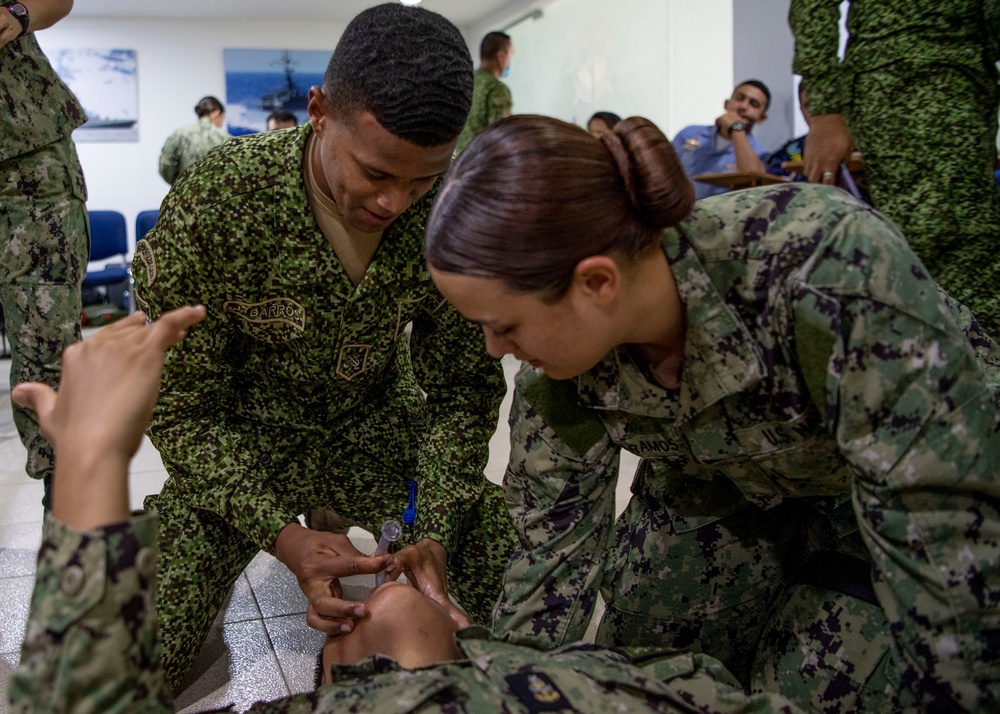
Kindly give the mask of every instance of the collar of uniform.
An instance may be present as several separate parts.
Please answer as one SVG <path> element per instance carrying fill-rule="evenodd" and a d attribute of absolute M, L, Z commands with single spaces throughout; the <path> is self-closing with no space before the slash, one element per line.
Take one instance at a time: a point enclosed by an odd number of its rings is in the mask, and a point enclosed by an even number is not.
<path fill-rule="evenodd" d="M 638 377 L 639 371 L 622 362 L 622 349 L 613 351 L 591 370 L 577 378 L 581 404 L 598 409 L 619 410 L 656 417 L 674 417 L 678 425 L 720 400 L 744 390 L 761 379 L 764 371 L 761 357 L 754 348 L 755 344 L 747 329 L 724 301 L 690 243 L 679 229 L 665 231 L 662 243 L 686 310 L 687 328 L 681 387 L 676 391 L 664 390 Z M 697 211 L 685 225 L 696 234 L 712 227 L 697 225 L 711 220 Z"/>
<path fill-rule="evenodd" d="M 400 276 L 400 261 L 405 262 L 413 253 L 399 245 L 405 241 L 422 243 L 425 223 L 433 198 L 441 183 L 440 179 L 433 188 L 384 229 L 379 246 L 376 250 L 363 280 L 356 288 L 346 277 L 344 285 L 330 287 L 341 292 L 343 297 L 362 297 L 371 291 L 380 289 L 386 285 L 395 282 Z M 292 220 L 297 221 L 304 240 L 318 240 L 329 245 L 315 221 L 309 204 L 304 170 L 305 154 L 313 128 L 307 121 L 295 138 L 295 153 L 299 171 L 287 172 L 286 187 L 295 198 L 295 206 L 300 207 L 294 216 L 286 215 L 287 208 L 276 201 L 274 210 L 276 225 Z"/>

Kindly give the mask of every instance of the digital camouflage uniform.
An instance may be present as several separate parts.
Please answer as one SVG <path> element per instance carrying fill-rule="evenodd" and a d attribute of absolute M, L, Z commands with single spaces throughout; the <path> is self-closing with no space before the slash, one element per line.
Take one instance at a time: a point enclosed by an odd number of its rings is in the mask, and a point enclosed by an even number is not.
<path fill-rule="evenodd" d="M 133 264 L 138 305 L 152 317 L 183 304 L 205 304 L 208 317 L 167 355 L 159 403 L 148 432 L 170 476 L 159 496 L 147 502 L 161 517 L 160 609 L 168 682 L 174 688 L 196 654 L 232 583 L 258 550 L 271 550 L 280 530 L 310 508 L 329 508 L 376 534 L 386 518 L 401 519 L 408 500 L 408 479 L 418 482 L 417 520 L 398 545 L 433 537 L 448 550 L 449 589 L 476 621 L 487 623 L 515 537 L 499 489 L 482 474 L 505 385 L 501 365 L 483 352 L 481 332 L 446 304 L 434 287 L 424 262 L 422 239 L 431 197 L 423 198 L 387 228 L 363 281 L 355 288 L 312 216 L 302 178 L 303 150 L 312 125 L 292 131 L 266 133 L 228 141 L 180 178 L 164 201 L 156 226 L 138 246 Z M 412 338 L 404 329 L 412 321 Z"/>
<path fill-rule="evenodd" d="M 512 108 L 512 98 L 509 88 L 491 72 L 484 69 L 478 69 L 474 73 L 473 95 L 470 113 L 456 146 L 456 155 L 465 149 L 470 142 L 489 125 L 511 114 Z"/>
<path fill-rule="evenodd" d="M 850 36 L 843 63 L 837 62 L 840 0 L 792 0 L 789 18 L 796 40 L 794 68 L 808 85 L 812 115 L 843 113 L 863 159 L 873 205 L 896 223 L 931 274 L 949 294 L 970 306 L 986 331 L 1000 339 L 1000 195 L 994 175 L 1000 94 L 996 64 L 1000 57 L 1000 0 L 908 0 L 904 2 L 852 0 L 847 23 Z"/>
<path fill-rule="evenodd" d="M 84 110 L 74 95 L 58 77 L 39 47 L 34 33 L 26 33 L 0 48 L 0 181 L 0 300 L 11 346 L 12 357 L 10 386 L 31 380 L 57 387 L 61 372 L 62 349 L 81 338 L 81 284 L 86 271 L 89 249 L 89 229 L 85 203 L 87 197 L 83 174 L 71 136 L 72 130 L 87 121 Z M 26 469 L 29 476 L 46 480 L 46 505 L 53 457 L 51 446 L 40 434 L 33 412 L 13 404 L 14 419 L 28 455 Z"/>
<path fill-rule="evenodd" d="M 213 124 L 210 120 L 204 119 L 194 124 L 180 128 L 169 136 L 161 152 L 159 163 L 159 173 L 169 184 L 173 184 L 181 173 L 212 149 L 220 145 L 230 138 L 227 133 Z"/>
<path fill-rule="evenodd" d="M 729 673 L 710 656 L 661 652 L 623 653 L 579 643 L 552 653 L 494 640 L 483 627 L 462 630 L 456 637 L 463 659 L 414 670 L 403 669 L 389 658 L 377 656 L 351 666 L 333 667 L 332 683 L 310 692 L 252 706 L 250 712 L 280 714 L 315 712 L 501 712 L 520 713 L 552 711 L 623 712 L 749 713 L 762 714 L 799 711 L 775 695 L 744 696 Z M 13 712 L 99 712 L 103 714 L 174 711 L 164 685 L 151 582 L 155 575 L 156 518 L 148 516 L 82 534 L 50 518 L 45 527 L 29 621 L 19 667 L 9 684 Z"/>
<path fill-rule="evenodd" d="M 754 690 L 778 691 L 811 712 L 991 709 L 1000 705 L 1000 348 L 978 328 L 969 311 L 940 292 L 892 224 L 837 189 L 803 183 L 736 192 L 700 202 L 679 229 L 665 231 L 662 245 L 686 308 L 687 329 L 681 387 L 667 391 L 650 382 L 622 347 L 576 380 L 554 381 L 527 367 L 519 374 L 511 417 L 512 453 L 504 487 L 520 542 L 506 574 L 494 630 L 553 647 L 582 637 L 600 590 L 608 602 L 598 643 L 676 647 L 713 654 Z M 642 456 L 627 508 L 613 525 L 619 449 Z"/>

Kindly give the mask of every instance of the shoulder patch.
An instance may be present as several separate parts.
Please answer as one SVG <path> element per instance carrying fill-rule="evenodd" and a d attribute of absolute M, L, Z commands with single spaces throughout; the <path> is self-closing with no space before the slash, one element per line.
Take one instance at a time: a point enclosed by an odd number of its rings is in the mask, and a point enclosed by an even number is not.
<path fill-rule="evenodd" d="M 554 380 L 542 374 L 535 373 L 527 376 L 520 386 L 525 401 L 542 416 L 547 424 L 561 440 L 579 454 L 584 454 L 604 437 L 606 432 L 602 421 L 592 410 L 580 405 L 577 394 L 575 380 Z"/>
<path fill-rule="evenodd" d="M 511 691 L 521 702 L 529 712 L 573 711 L 574 709 L 550 677 L 545 672 L 528 670 L 509 675 L 505 677 Z"/>

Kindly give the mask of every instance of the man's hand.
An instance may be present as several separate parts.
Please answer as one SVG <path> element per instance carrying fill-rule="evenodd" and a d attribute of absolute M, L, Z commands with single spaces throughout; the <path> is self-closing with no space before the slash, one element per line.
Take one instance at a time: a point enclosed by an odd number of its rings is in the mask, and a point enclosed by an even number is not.
<path fill-rule="evenodd" d="M 136 313 L 102 328 L 92 337 L 67 347 L 62 356 L 63 371 L 58 393 L 48 386 L 38 383 L 24 383 L 16 386 L 12 393 L 13 402 L 36 411 L 42 434 L 55 446 L 56 464 L 54 479 L 53 515 L 68 525 L 84 530 L 128 519 L 127 478 L 128 463 L 137 450 L 156 403 L 166 349 L 184 339 L 187 328 L 205 318 L 205 307 L 197 306 L 169 311 L 147 327 L 145 314 Z"/>
<path fill-rule="evenodd" d="M 731 140 L 731 134 L 729 127 L 734 123 L 738 121 L 743 121 L 739 114 L 728 110 L 726 113 L 717 118 L 715 124 L 717 128 L 717 133 L 724 139 Z"/>
<path fill-rule="evenodd" d="M 842 114 L 812 115 L 803 155 L 804 172 L 810 182 L 833 184 L 840 164 L 850 158 L 853 148 L 853 141 Z"/>
<path fill-rule="evenodd" d="M 395 561 L 387 574 L 389 579 L 395 579 L 404 574 L 411 585 L 426 596 L 436 601 L 446 609 L 455 625 L 460 628 L 467 627 L 471 624 L 467 615 L 452 602 L 448 595 L 446 572 L 447 552 L 441 544 L 431 539 L 423 539 L 413 545 L 404 547 L 395 554 Z"/>
<path fill-rule="evenodd" d="M 275 542 L 274 555 L 292 571 L 308 600 L 307 623 L 313 628 L 333 636 L 339 636 L 352 631 L 356 620 L 369 616 L 363 603 L 344 600 L 339 578 L 361 574 L 374 574 L 390 566 L 393 561 L 393 555 L 366 556 L 355 548 L 347 536 L 305 528 L 296 522 L 282 528 Z"/>
<path fill-rule="evenodd" d="M 22 27 L 20 21 L 4 8 L 0 8 L 0 48 L 17 38 L 22 33 Z"/>

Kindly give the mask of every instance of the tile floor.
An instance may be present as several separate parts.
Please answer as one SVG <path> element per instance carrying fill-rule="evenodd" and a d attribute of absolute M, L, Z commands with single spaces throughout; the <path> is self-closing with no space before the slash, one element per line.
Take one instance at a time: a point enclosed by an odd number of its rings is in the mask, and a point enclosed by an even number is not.
<path fill-rule="evenodd" d="M 306 601 L 289 571 L 270 555 L 261 552 L 238 579 L 190 675 L 176 699 L 177 711 L 192 712 L 233 704 L 242 712 L 255 701 L 306 691 L 312 687 L 314 659 L 323 637 L 305 624 Z M 0 601 L 0 714 L 7 712 L 7 691 L 10 674 L 17 665 L 33 580 L 35 555 L 42 528 L 41 484 L 26 477 L 24 470 L 26 456 L 11 419 L 9 388 L 9 360 L 0 360 Z M 157 492 L 167 476 L 158 454 L 146 438 L 130 468 L 131 503 L 137 509 L 146 494 Z M 501 411 L 498 429 L 492 440 L 487 477 L 500 483 L 507 458 L 509 432 L 506 421 L 510 402 L 509 392 Z M 624 506 L 636 459 L 625 453 L 618 491 L 618 511 Z M 345 596 L 361 600 L 372 586 L 370 575 L 344 580 Z M 350 534 L 360 551 L 371 552 L 375 544 L 372 535 L 355 527 Z M 509 356 L 503 361 L 509 383 L 519 364 Z"/>

